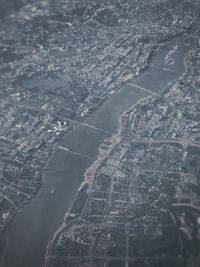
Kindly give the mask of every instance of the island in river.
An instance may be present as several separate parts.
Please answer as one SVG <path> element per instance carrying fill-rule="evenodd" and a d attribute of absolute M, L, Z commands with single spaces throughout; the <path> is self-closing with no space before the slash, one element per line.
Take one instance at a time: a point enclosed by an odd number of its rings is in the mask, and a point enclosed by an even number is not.
<path fill-rule="evenodd" d="M 149 56 L 158 45 L 169 38 L 187 31 L 199 18 L 199 1 L 139 1 L 103 1 L 99 3 L 95 1 L 63 1 L 37 1 L 33 4 L 26 5 L 17 13 L 5 18 L 0 26 L 1 44 L 1 65 L 0 69 L 1 81 L 0 104 L 2 112 L 0 120 L 1 126 L 1 162 L 0 169 L 1 173 L 0 202 L 0 211 L 1 215 L 0 228 L 1 233 L 4 234 L 6 228 L 20 209 L 32 199 L 37 193 L 41 183 L 41 172 L 48 158 L 53 146 L 63 134 L 80 124 L 81 120 L 93 112 L 107 98 L 126 84 L 133 83 L 132 79 L 147 65 Z"/>

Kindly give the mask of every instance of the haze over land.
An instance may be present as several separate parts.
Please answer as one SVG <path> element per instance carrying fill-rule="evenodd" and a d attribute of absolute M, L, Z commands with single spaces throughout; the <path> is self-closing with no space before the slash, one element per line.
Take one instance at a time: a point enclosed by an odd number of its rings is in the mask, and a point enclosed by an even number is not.
<path fill-rule="evenodd" d="M 51 234 L 43 249 L 47 246 L 45 266 L 52 267 L 77 266 L 106 267 L 173 266 L 190 267 L 199 265 L 199 230 L 200 226 L 199 203 L 200 117 L 199 111 L 200 75 L 199 71 L 200 63 L 199 30 L 200 1 L 178 0 L 155 1 L 151 0 L 105 0 L 101 1 L 93 0 L 50 0 L 29 2 L 0 2 L 5 11 L 0 28 L 0 126 L 0 225 L 2 266 L 9 267 L 8 263 L 12 256 L 9 252 L 9 244 L 6 255 L 6 240 L 12 244 L 9 234 L 11 226 L 15 226 L 15 217 L 24 206 L 37 198 L 39 189 L 43 188 L 42 173 L 51 153 L 63 136 L 67 139 L 67 132 L 73 132 L 79 125 L 110 136 L 100 145 L 98 158 L 89 169 L 85 168 L 85 181 L 82 185 L 69 212 L 63 214 L 64 222 L 55 234 Z M 120 129 L 105 129 L 85 122 L 86 118 L 92 116 L 105 101 L 109 101 L 119 90 L 122 98 L 127 97 L 123 90 L 127 86 L 147 94 L 134 102 L 123 114 L 118 114 Z M 157 52 L 158 58 L 163 46 L 174 38 L 183 38 L 184 42 L 166 49 L 162 66 L 157 64 L 154 57 Z M 59 145 L 58 149 L 77 156 L 93 160 L 91 156 L 67 147 Z M 176 61 L 176 57 L 185 62 L 185 74 Z M 141 81 L 143 77 L 150 82 L 144 86 Z M 152 76 L 151 69 L 158 69 L 157 75 Z M 176 80 L 167 77 L 167 73 L 173 73 Z M 165 79 L 172 83 L 160 86 Z M 188 47 L 186 55 L 181 52 Z M 49 194 L 54 195 L 54 187 Z M 164 71 L 161 77 L 159 70 Z M 73 178 L 68 174 L 72 182 Z"/>

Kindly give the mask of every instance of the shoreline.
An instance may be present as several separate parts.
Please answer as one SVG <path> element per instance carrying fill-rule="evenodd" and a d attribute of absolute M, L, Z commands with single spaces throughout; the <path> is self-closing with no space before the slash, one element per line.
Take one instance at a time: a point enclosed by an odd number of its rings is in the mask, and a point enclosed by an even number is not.
<path fill-rule="evenodd" d="M 32 199 L 36 198 L 43 184 L 43 172 L 50 159 L 55 148 L 64 135 L 66 135 L 77 126 L 76 125 L 72 125 L 66 132 L 63 132 L 61 136 L 57 139 L 55 141 L 52 145 L 49 150 L 48 156 L 44 164 L 41 168 L 41 171 L 39 179 L 38 187 L 36 193 L 25 203 L 18 209 L 16 211 L 8 224 L 5 231 L 1 232 L 4 234 L 1 235 L 7 235 L 11 228 L 12 228 L 12 224 L 16 217 L 21 211 L 24 207 L 28 206 L 32 200 Z M 95 171 L 102 162 L 104 158 L 101 158 L 101 154 L 99 151 L 98 157 L 90 167 L 85 171 L 83 184 L 85 182 L 91 182 L 91 178 L 93 174 L 92 171 L 95 173 Z M 117 136 L 120 133 L 122 124 L 122 118 L 127 111 L 126 111 L 120 116 L 119 121 L 119 127 Z M 130 110 L 135 106 L 139 104 L 147 98 L 149 98 L 154 97 L 150 95 L 150 96 L 140 99 L 135 105 L 130 108 Z M 80 122 L 83 121 L 93 113 L 89 113 L 83 118 L 81 118 Z M 109 97 L 109 92 L 102 101 L 101 106 Z M 184 34 L 184 32 L 180 33 L 175 36 L 171 37 L 169 37 L 169 41 L 170 40 L 176 37 L 176 36 Z M 120 90 L 121 85 L 114 90 L 114 94 Z M 148 56 L 148 60 L 152 54 L 153 49 L 152 49 Z M 146 65 L 140 70 L 145 72 L 145 70 L 147 66 Z M 0 267 L 1 265 L 1 261 L 5 258 L 0 256 Z M 3 255 L 5 255 L 7 247 L 6 249 L 5 247 L 5 252 L 3 252 Z M 95 110 L 99 109 L 100 105 L 99 106 L 95 108 Z M 167 41 L 167 40 L 160 42 L 163 43 Z M 126 84 L 128 83 L 128 79 L 125 83 Z M 77 190 L 79 191 L 82 185 L 81 185 L 79 189 Z M 69 210 L 69 212 L 73 205 L 73 203 L 71 207 Z M 100 148 L 101 147 L 99 147 L 98 152 Z M 7 244 L 7 239 L 6 242 Z"/>
<path fill-rule="evenodd" d="M 101 149 L 99 146 L 98 151 L 98 156 L 96 160 L 95 160 L 89 168 L 87 168 L 84 174 L 84 179 L 77 191 L 77 193 L 73 203 L 67 212 L 66 211 L 65 217 L 70 214 L 70 212 L 78 196 L 81 189 L 81 188 L 85 185 L 89 186 L 86 188 L 90 188 L 93 184 L 94 179 L 93 179 L 96 172 L 102 163 L 112 151 L 115 147 L 115 146 L 121 142 L 122 138 L 117 135 L 114 135 L 107 139 L 112 140 L 114 140 L 113 141 L 107 152 L 101 153 Z M 47 244 L 46 256 L 45 254 L 45 263 L 44 267 L 45 267 L 49 264 L 46 261 L 49 257 L 49 255 L 48 257 L 49 251 L 53 251 L 53 248 L 54 244 L 59 237 L 62 232 L 75 221 L 81 218 L 80 215 L 73 220 L 69 223 L 63 222 L 58 229 L 54 234 L 52 239 L 50 240 L 48 246 Z M 87 204 L 87 200 L 86 202 L 85 206 Z"/>
<path fill-rule="evenodd" d="M 123 137 L 120 137 L 120 133 L 122 129 L 123 121 L 123 117 L 134 108 L 139 105 L 140 106 L 143 102 L 150 98 L 150 99 L 159 97 L 163 97 L 163 95 L 168 89 L 168 88 L 172 87 L 175 82 L 185 76 L 187 72 L 187 67 L 186 60 L 188 56 L 194 48 L 191 48 L 186 54 L 183 60 L 184 64 L 185 71 L 179 74 L 181 75 L 176 80 L 169 83 L 166 87 L 162 88 L 161 87 L 161 92 L 159 92 L 160 96 L 157 96 L 153 94 L 151 94 L 148 96 L 141 99 L 136 103 L 129 109 L 121 114 L 119 118 L 119 128 L 116 134 L 114 134 L 109 138 L 107 139 L 112 140 L 112 138 L 116 137 L 123 139 Z M 66 214 L 70 214 L 70 211 L 73 207 L 74 203 L 78 197 L 79 191 L 84 184 L 88 184 L 90 188 L 93 184 L 95 174 L 98 168 L 103 162 L 106 158 L 111 152 L 110 149 L 105 156 L 106 157 L 101 158 L 100 150 L 100 146 L 98 149 L 99 152 L 98 157 L 92 164 L 88 169 L 87 168 L 84 175 L 84 179 L 81 185 L 77 191 L 76 197 L 73 203 Z M 54 234 L 52 238 L 47 246 L 47 248 L 45 256 L 45 263 L 44 267 L 48 267 L 49 265 L 49 259 L 53 257 L 55 256 L 48 256 L 53 254 L 54 253 L 49 253 L 54 250 L 54 245 L 61 235 L 63 231 L 72 224 L 79 219 L 81 219 L 81 216 L 79 216 L 67 224 L 64 219 L 64 221 L 57 230 Z M 177 34 L 177 36 L 172 37 L 168 39 L 168 41 L 180 35 L 184 35 L 184 31 L 183 33 Z M 148 68 L 148 64 L 143 69 L 145 73 L 146 68 Z M 149 55 L 149 59 L 152 53 L 153 49 Z M 190 30 L 193 28 L 191 27 L 188 29 Z M 113 148 L 117 145 L 116 143 Z M 148 61 L 149 60 L 147 60 L 146 65 Z"/>
<path fill-rule="evenodd" d="M 54 143 L 49 150 L 50 151 L 46 160 L 44 164 L 41 168 L 42 169 L 40 175 L 37 190 L 35 194 L 25 203 L 20 206 L 14 213 L 12 217 L 1 233 L 2 237 L 2 243 L 5 242 L 6 246 L 6 247 L 2 249 L 2 253 L 0 253 L 0 267 L 4 267 L 4 261 L 5 255 L 7 251 L 7 243 L 8 235 L 11 229 L 12 229 L 12 225 L 15 219 L 20 212 L 31 203 L 32 200 L 36 198 L 38 194 L 41 189 L 43 182 L 43 175 L 42 173 L 47 165 L 50 159 L 54 149 L 58 144 L 61 139 L 66 135 L 70 133 L 73 129 L 77 127 L 77 125 L 76 125 L 71 124 L 69 129 L 68 129 L 64 132 L 57 138 L 56 139 Z M 117 86 L 113 93 L 113 90 L 109 92 L 108 92 L 106 96 L 103 96 L 102 100 L 101 100 L 99 105 L 95 107 L 95 109 L 85 115 L 85 117 L 81 117 L 78 113 L 75 117 L 79 118 L 81 120 L 77 120 L 78 123 L 82 123 L 104 104 L 106 100 L 110 97 L 110 95 L 117 93 L 124 85 L 128 83 L 129 80 L 128 80 Z M 145 69 L 146 66 L 145 66 L 141 68 L 141 70 Z M 66 122 L 70 120 L 66 118 Z M 74 121 L 74 124 L 76 124 L 76 121 Z M 94 164 L 96 161 L 95 159 Z M 87 168 L 90 169 L 90 168 L 91 167 Z"/>
<path fill-rule="evenodd" d="M 55 146 L 57 146 L 59 142 L 63 137 L 64 136 L 71 132 L 73 129 L 77 127 L 78 126 L 73 124 L 73 120 L 66 118 L 66 121 L 72 121 L 72 125 L 64 132 L 58 137 L 57 137 L 52 145 L 49 150 L 50 151 L 46 160 L 44 164 L 41 168 L 40 177 L 39 176 L 38 186 L 34 195 L 25 203 L 20 206 L 13 215 L 13 216 L 8 223 L 8 226 L 6 223 L 5 229 L 2 230 L 3 241 L 5 240 L 7 245 L 8 232 L 12 229 L 12 224 L 14 221 L 16 217 L 23 209 L 24 208 L 28 206 L 34 198 L 36 198 L 42 186 L 43 182 L 43 176 L 42 172 L 43 172 L 50 159 L 53 152 Z M 83 117 L 81 117 L 81 111 L 79 111 L 79 114 L 76 114 L 74 119 L 77 119 L 77 123 L 78 122 L 83 122 L 89 117 L 97 110 L 101 107 L 110 96 L 111 95 L 116 93 L 121 90 L 121 88 L 129 82 L 129 80 L 133 79 L 133 77 L 138 76 L 139 76 L 142 71 L 145 71 L 146 66 L 149 59 L 152 53 L 154 46 L 158 46 L 155 43 L 150 53 L 148 53 L 145 64 L 141 66 L 140 70 L 138 70 L 139 74 L 135 73 L 128 79 L 122 82 L 115 87 L 115 89 L 108 92 L 103 93 L 101 99 L 100 104 L 95 106 L 95 108 L 90 111 L 90 108 L 88 108 L 89 112 Z M 6 248 L 2 250 L 2 253 L 0 253 L 0 267 L 4 267 L 4 254 L 5 256 L 7 250 L 7 246 L 6 247 Z M 74 122 L 76 125 L 76 120 Z"/>

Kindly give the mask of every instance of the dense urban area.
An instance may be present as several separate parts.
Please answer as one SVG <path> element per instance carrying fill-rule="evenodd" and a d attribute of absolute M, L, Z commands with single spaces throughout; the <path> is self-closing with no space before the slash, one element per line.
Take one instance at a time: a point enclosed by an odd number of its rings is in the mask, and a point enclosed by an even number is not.
<path fill-rule="evenodd" d="M 120 134 L 105 140 L 100 149 L 100 159 L 86 173 L 86 181 L 80 190 L 72 208 L 65 218 L 65 222 L 56 236 L 51 251 L 54 257 L 50 257 L 52 263 L 47 266 L 167 266 L 198 266 L 200 262 L 199 248 L 200 244 L 200 210 L 199 189 L 200 153 L 199 132 L 200 128 L 199 113 L 199 82 L 200 48 L 198 47 L 189 53 L 186 60 L 187 71 L 183 77 L 160 95 L 144 100 L 124 114 Z"/>
<path fill-rule="evenodd" d="M 198 23 L 200 14 L 200 0 L 194 0 L 117 0 L 72 0 L 26 1 L 18 7 L 18 11 L 5 16 L 0 24 L 0 127 L 0 237 L 5 235 L 15 215 L 36 196 L 42 184 L 41 174 L 54 145 L 58 142 L 59 138 L 82 122 L 86 117 L 100 107 L 109 96 L 119 90 L 125 84 L 133 82 L 148 66 L 152 51 L 159 48 L 165 41 L 181 34 L 187 34 L 188 30 Z M 186 73 L 163 91 L 149 96 L 139 102 L 121 116 L 121 127 L 119 132 L 106 139 L 99 149 L 99 157 L 85 173 L 85 179 L 69 212 L 65 215 L 64 222 L 55 234 L 48 246 L 45 265 L 49 267 L 76 267 L 80 266 L 101 267 L 169 267 L 197 267 L 200 263 L 200 181 L 200 114 L 200 45 L 198 41 L 196 47 L 189 52 L 185 59 Z M 176 47 L 167 54 L 165 59 L 170 68 Z M 0 246 L 3 252 L 4 242 Z"/>

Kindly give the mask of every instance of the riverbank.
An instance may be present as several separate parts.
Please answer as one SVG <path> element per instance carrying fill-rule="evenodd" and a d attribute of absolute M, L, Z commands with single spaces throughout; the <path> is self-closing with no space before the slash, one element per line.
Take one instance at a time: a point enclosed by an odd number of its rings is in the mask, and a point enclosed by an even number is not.
<path fill-rule="evenodd" d="M 78 223 L 78 220 L 83 220 L 84 222 L 84 218 L 82 216 L 84 209 L 81 211 L 80 216 L 75 216 L 75 219 L 70 221 L 69 223 L 64 222 L 61 226 L 56 232 L 52 240 L 49 244 L 47 251 L 46 258 L 46 267 L 51 265 L 54 261 L 54 257 L 56 260 L 56 254 L 54 250 L 55 249 L 56 251 L 56 246 L 58 241 L 62 236 L 63 232 L 67 233 L 67 229 L 72 225 L 75 224 L 75 226 L 77 221 Z M 102 158 L 98 158 L 91 167 L 92 170 L 90 178 L 90 188 L 91 186 L 92 188 L 94 179 L 97 169 L 93 168 L 92 166 L 96 166 L 96 165 L 100 166 L 103 162 L 105 158 L 101 159 Z M 148 98 L 152 98 L 148 96 L 143 99 L 140 100 L 132 106 L 129 110 L 124 112 L 124 115 L 138 105 L 140 105 L 146 98 L 146 102 Z M 185 74 L 187 70 L 185 62 L 187 55 L 188 54 L 186 54 L 183 59 L 183 64 L 185 71 L 181 74 L 180 74 L 179 78 L 184 77 Z M 162 95 L 166 91 L 169 86 L 168 86 L 164 88 L 161 88 L 160 94 Z M 108 155 L 112 152 L 109 149 L 107 156 Z M 63 239 L 63 244 L 65 244 L 65 236 Z M 71 210 L 70 208 L 68 215 L 70 216 L 70 212 Z M 76 199 L 80 197 L 78 194 Z M 63 245 L 63 249 L 65 249 L 65 245 Z M 86 206 L 87 204 L 87 199 L 85 204 Z M 69 239 L 70 239 L 70 234 L 68 235 Z M 175 143 L 178 140 L 174 140 Z M 85 175 L 85 178 L 87 178 L 87 175 Z M 119 136 L 120 134 L 120 129 L 119 131 Z M 159 98 L 159 94 L 158 92 L 158 96 Z M 89 200 L 89 196 L 88 194 L 88 198 Z M 67 262 L 67 258 L 66 256 L 66 260 Z M 109 140 L 112 140 L 112 136 L 111 139 Z M 91 179 L 92 176 L 92 181 Z"/>
<path fill-rule="evenodd" d="M 51 242 L 49 242 L 49 244 L 46 255 L 46 262 L 45 266 L 49 266 L 49 260 L 51 260 L 51 256 L 54 255 L 55 255 L 53 251 L 55 247 L 56 243 L 60 237 L 61 237 L 63 232 L 66 231 L 67 228 L 79 219 L 79 217 L 77 217 L 68 223 L 66 223 L 66 222 L 61 225 L 54 235 L 54 236 Z M 97 168 L 94 168 L 94 166 L 100 166 L 103 162 L 106 159 L 104 158 L 99 157 L 93 164 L 86 172 L 84 176 L 85 178 L 85 182 L 87 182 L 87 175 L 88 171 L 92 170 L 91 174 L 90 172 L 90 176 L 89 183 L 91 187 L 92 185 L 94 176 L 96 172 Z M 151 98 L 151 95 L 141 99 L 136 103 L 132 106 L 131 106 L 129 110 L 132 110 L 135 106 L 139 105 L 145 100 Z M 169 85 L 165 87 L 161 87 L 160 93 L 162 93 L 166 90 L 164 89 L 169 86 Z M 186 54 L 183 61 L 183 65 L 185 69 L 185 60 Z M 122 117 L 129 111 L 125 111 L 121 116 Z M 181 74 L 180 73 L 180 77 L 184 76 L 185 72 Z M 121 126 L 120 126 L 118 132 L 119 137 L 120 135 L 120 130 Z M 70 212 L 72 208 L 70 208 L 69 212 L 66 214 L 70 215 Z M 110 149 L 106 155 L 106 156 L 110 154 Z M 79 196 L 78 194 L 76 198 L 80 197 Z M 154 92 L 152 92 L 152 95 L 154 95 Z M 112 140 L 112 139 L 113 138 L 109 139 Z M 177 48 L 176 51 L 178 48 L 177 46 Z M 176 52 L 175 50 L 174 53 Z M 171 81 L 170 84 L 172 83 Z M 91 178 L 92 176 L 92 180 Z M 49 257 L 50 255 L 50 259 Z"/>
<path fill-rule="evenodd" d="M 83 125 L 79 125 L 70 132 L 65 135 L 58 144 L 64 147 L 69 147 L 73 150 L 91 156 L 92 160 L 80 158 L 60 150 L 55 145 L 52 156 L 48 161 L 46 169 L 43 173 L 43 185 L 39 192 L 37 198 L 33 200 L 31 204 L 17 215 L 13 226 L 9 234 L 9 244 L 6 256 L 7 260 L 6 267 L 39 266 L 43 266 L 43 259 L 47 243 L 51 238 L 61 223 L 65 212 L 71 207 L 78 188 L 79 188 L 86 169 L 95 161 L 98 155 L 98 148 L 105 138 L 112 136 L 87 127 Z M 120 124 L 119 120 L 120 114 L 129 109 L 132 105 L 149 94 L 135 87 L 124 86 L 120 91 L 110 96 L 98 111 L 86 118 L 85 122 L 96 127 L 113 132 L 118 131 Z M 177 73 L 170 72 L 163 70 L 158 71 L 153 68 L 148 68 L 136 79 L 134 80 L 134 84 L 142 86 L 155 91 L 162 87 L 167 85 L 169 81 L 175 80 L 178 76 Z M 154 59 L 154 64 L 163 64 L 162 59 L 166 53 L 167 44 L 160 54 L 159 50 Z M 175 53 L 175 64 L 182 65 L 182 58 Z M 178 51 L 182 49 L 182 54 L 187 52 L 179 46 Z M 171 39 L 168 43 L 168 46 L 174 45 Z M 19 248 L 19 240 L 23 240 L 22 244 Z M 51 194 L 52 188 L 55 188 L 55 192 Z M 149 77 L 157 77 L 156 81 Z M 163 76 L 168 78 L 163 79 Z"/>

